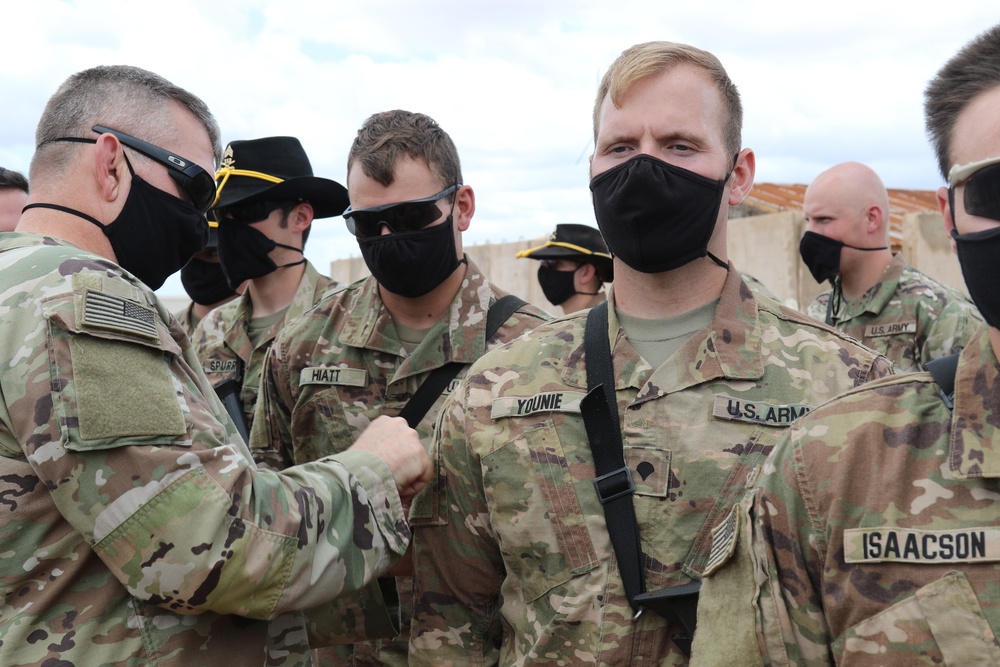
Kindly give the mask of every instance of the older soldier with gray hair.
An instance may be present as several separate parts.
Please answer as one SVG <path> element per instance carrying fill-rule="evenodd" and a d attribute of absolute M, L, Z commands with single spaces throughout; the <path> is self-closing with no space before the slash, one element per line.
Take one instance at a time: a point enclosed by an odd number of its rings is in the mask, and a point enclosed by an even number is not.
<path fill-rule="evenodd" d="M 926 123 L 947 185 L 936 193 L 946 229 L 956 243 L 959 261 L 972 298 L 989 326 L 980 328 L 957 357 L 930 362 L 931 373 L 908 374 L 867 385 L 821 407 L 797 422 L 775 449 L 755 492 L 731 516 L 713 545 L 722 566 L 707 578 L 694 655 L 700 665 L 764 664 L 805 666 L 848 665 L 944 665 L 959 667 L 1000 664 L 1000 513 L 996 510 L 1000 491 L 1000 248 L 1000 24 L 978 36 L 949 61 L 930 82 L 925 94 Z"/>
<path fill-rule="evenodd" d="M 350 451 L 279 473 L 258 470 L 199 367 L 186 335 L 152 291 L 206 244 L 206 215 L 216 195 L 212 169 L 220 153 L 218 125 L 202 101 L 151 72 L 126 66 L 92 68 L 70 77 L 48 102 L 37 130 L 37 150 L 31 166 L 32 193 L 17 232 L 0 238 L 0 494 L 5 508 L 0 521 L 0 585 L 5 593 L 0 615 L 0 665 L 308 665 L 302 619 L 294 612 L 362 587 L 398 560 L 408 544 L 403 505 L 429 475 L 429 462 L 416 434 L 399 419 L 374 423 Z"/>
<path fill-rule="evenodd" d="M 739 203 L 753 185 L 754 153 L 741 145 L 742 106 L 736 88 L 716 56 L 687 45 L 653 41 L 624 51 L 601 81 L 594 108 L 595 152 L 591 159 L 591 185 L 597 222 L 614 260 L 614 283 L 605 304 L 546 324 L 479 359 L 441 410 L 436 435 L 437 481 L 429 487 L 438 521 L 414 530 L 415 611 L 410 648 L 411 664 L 684 664 L 689 650 L 698 583 L 710 557 L 711 531 L 751 484 L 773 443 L 796 417 L 845 390 L 889 372 L 887 359 L 750 289 L 726 257 L 728 208 Z"/>

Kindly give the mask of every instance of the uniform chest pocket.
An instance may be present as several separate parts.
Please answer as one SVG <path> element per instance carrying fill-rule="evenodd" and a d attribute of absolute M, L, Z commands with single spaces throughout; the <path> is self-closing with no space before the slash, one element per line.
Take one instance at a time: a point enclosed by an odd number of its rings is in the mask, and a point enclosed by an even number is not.
<path fill-rule="evenodd" d="M 834 642 L 834 651 L 843 663 L 868 663 L 876 654 L 880 664 L 937 665 L 1000 665 L 1000 648 L 970 582 L 963 572 L 953 571 L 919 589 L 915 593 L 875 615 L 851 627 Z"/>
<path fill-rule="evenodd" d="M 597 567 L 598 560 L 577 491 L 582 485 L 593 496 L 593 467 L 568 458 L 550 419 L 482 458 L 485 493 L 489 503 L 495 532 L 507 568 L 521 584 L 527 602 L 534 601 L 555 587 Z M 572 470 L 578 466 L 586 469 L 587 479 L 576 479 Z"/>
<path fill-rule="evenodd" d="M 342 388 L 335 386 L 314 386 L 303 392 L 293 410 L 291 417 L 292 448 L 295 463 L 305 463 L 345 450 L 367 426 L 372 417 L 366 417 L 363 403 L 352 411 L 349 404 L 345 404 L 340 392 Z"/>
<path fill-rule="evenodd" d="M 186 423 L 181 405 L 182 388 L 170 365 L 177 362 L 179 349 L 168 349 L 162 339 L 140 340 L 111 332 L 69 329 L 73 325 L 53 316 L 48 322 L 48 352 L 53 404 L 63 441 L 68 449 L 86 451 L 133 445 L 169 444 L 181 447 L 189 443 Z"/>

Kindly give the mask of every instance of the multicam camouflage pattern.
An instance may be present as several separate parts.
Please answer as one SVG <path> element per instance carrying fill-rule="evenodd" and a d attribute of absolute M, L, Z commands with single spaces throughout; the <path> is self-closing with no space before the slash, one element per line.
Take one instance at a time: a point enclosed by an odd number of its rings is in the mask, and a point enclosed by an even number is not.
<path fill-rule="evenodd" d="M 755 277 L 745 272 L 741 272 L 741 277 L 745 283 L 755 294 L 765 296 L 773 300 L 780 302 L 780 299 L 774 294 L 759 280 Z"/>
<path fill-rule="evenodd" d="M 442 409 L 436 433 L 434 505 L 443 522 L 414 528 L 415 613 L 411 635 L 410 664 L 516 664 L 681 665 L 687 660 L 669 637 L 681 631 L 650 611 L 633 621 L 593 480 L 596 471 L 578 403 L 587 389 L 583 341 L 586 313 L 565 316 L 480 359 Z M 751 291 L 732 267 L 710 327 L 695 335 L 657 370 L 636 354 L 609 308 L 609 329 L 625 458 L 636 483 L 634 502 L 646 564 L 646 587 L 650 591 L 698 580 L 709 556 L 711 528 L 738 502 L 781 433 L 796 416 L 850 388 L 890 372 L 889 361 L 852 340 Z"/>
<path fill-rule="evenodd" d="M 445 315 L 431 327 L 422 343 L 409 355 L 404 351 L 392 319 L 379 296 L 377 283 L 371 276 L 327 296 L 312 310 L 286 326 L 275 342 L 265 367 L 262 393 L 251 441 L 254 456 L 263 463 L 278 468 L 317 459 L 343 450 L 379 415 L 396 416 L 432 370 L 453 362 L 469 365 L 489 349 L 501 345 L 548 320 L 547 314 L 527 304 L 509 318 L 488 342 L 485 335 L 487 309 L 506 293 L 490 284 L 470 259 L 462 286 Z M 406 664 L 408 628 L 411 605 L 409 577 L 397 579 L 404 638 L 394 641 L 373 641 L 319 651 L 318 664 L 348 664 L 352 661 L 368 664 Z M 345 619 L 338 636 L 321 627 L 312 627 L 317 643 L 371 636 L 372 614 L 383 613 L 378 607 L 360 603 L 367 591 L 339 602 L 334 618 Z M 438 412 L 456 379 L 416 427 L 424 444 L 430 449 L 432 428 Z M 414 502 L 410 518 L 413 524 L 438 521 L 419 495 Z"/>
<path fill-rule="evenodd" d="M 57 240 L 31 234 L 5 234 L 0 241 L 0 345 L 2 349 L 0 419 L 0 590 L 0 664 L 92 667 L 96 665 L 308 665 L 308 648 L 301 613 L 288 613 L 364 587 L 404 553 L 410 537 L 390 470 L 368 453 L 350 452 L 280 473 L 258 470 L 200 369 L 187 335 L 150 290 L 113 263 Z"/>
<path fill-rule="evenodd" d="M 267 332 L 256 348 L 252 345 L 248 332 L 252 308 L 249 288 L 238 298 L 211 311 L 199 324 L 192 339 L 196 353 L 211 384 L 215 387 L 230 379 L 239 379 L 241 361 L 243 374 L 240 398 L 248 428 L 252 427 L 253 417 L 260 389 L 260 378 L 267 353 L 274 339 L 286 322 L 297 317 L 309 309 L 326 293 L 338 287 L 338 283 L 320 274 L 308 260 L 305 264 L 305 271 L 284 317 Z"/>
<path fill-rule="evenodd" d="M 833 314 L 832 325 L 888 357 L 894 364 L 897 372 L 914 372 L 923 370 L 926 362 L 959 352 L 982 322 L 979 312 L 966 296 L 905 264 L 902 255 L 897 254 L 885 271 L 880 281 L 855 302 L 841 303 L 838 312 Z M 807 308 L 806 314 L 825 323 L 832 289 L 822 293 Z"/>
<path fill-rule="evenodd" d="M 699 617 L 699 636 L 727 632 L 743 618 L 757 619 L 744 652 L 763 654 L 768 665 L 1000 665 L 1000 513 L 1000 428 L 1000 367 L 983 327 L 962 351 L 957 373 L 954 412 L 949 410 L 930 374 L 909 374 L 870 384 L 822 407 L 796 423 L 768 460 L 753 502 L 746 502 L 749 520 L 739 522 L 752 532 L 739 555 L 748 563 L 741 590 L 726 585 L 730 563 L 706 578 L 701 596 L 726 596 L 717 613 Z M 702 656 L 696 639 L 697 664 L 731 665 L 730 656 L 714 654 L 708 642 Z"/>
<path fill-rule="evenodd" d="M 189 338 L 193 338 L 194 332 L 199 321 L 194 312 L 194 303 L 190 303 L 187 307 L 172 314 L 177 320 L 181 327 Z"/>

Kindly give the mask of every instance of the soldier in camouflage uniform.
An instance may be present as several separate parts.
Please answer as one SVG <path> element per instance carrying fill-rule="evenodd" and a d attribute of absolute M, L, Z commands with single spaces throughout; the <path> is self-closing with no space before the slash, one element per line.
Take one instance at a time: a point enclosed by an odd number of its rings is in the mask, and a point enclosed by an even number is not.
<path fill-rule="evenodd" d="M 200 100 L 150 72 L 131 67 L 100 67 L 73 75 L 50 100 L 39 124 L 32 168 L 33 191 L 17 232 L 0 239 L 0 388 L 0 496 L 5 507 L 0 522 L 0 590 L 0 665 L 125 666 L 309 665 L 301 610 L 363 587 L 404 553 L 409 535 L 402 506 L 430 475 L 430 464 L 415 432 L 394 418 L 374 423 L 349 452 L 279 473 L 257 469 L 198 365 L 188 338 L 152 291 L 204 244 L 207 228 L 204 213 L 214 198 L 213 164 L 220 152 L 217 123 Z"/>
<path fill-rule="evenodd" d="M 997 511 L 1000 471 L 1000 293 L 997 289 L 1000 237 L 1000 25 L 967 44 L 931 81 L 924 97 L 927 122 L 942 172 L 951 187 L 937 191 L 946 229 L 954 238 L 967 286 L 988 327 L 979 328 L 957 359 L 957 371 L 909 374 L 861 387 L 801 418 L 775 448 L 756 489 L 717 531 L 712 550 L 719 555 L 704 585 L 693 662 L 703 665 L 944 665 L 959 667 L 1000 664 L 1000 515 Z"/>
<path fill-rule="evenodd" d="M 195 329 L 200 322 L 210 311 L 235 299 L 239 294 L 230 287 L 222 271 L 218 253 L 218 221 L 209 219 L 209 244 L 185 264 L 180 273 L 183 287 L 192 301 L 186 308 L 174 314 L 188 336 L 193 337 Z"/>
<path fill-rule="evenodd" d="M 262 396 L 251 441 L 256 458 L 278 468 L 311 461 L 340 451 L 378 415 L 398 415 L 433 371 L 455 363 L 463 370 L 490 348 L 507 342 L 549 319 L 545 313 L 525 304 L 489 338 L 486 333 L 487 309 L 507 294 L 489 282 L 476 265 L 464 255 L 460 236 L 470 225 L 475 209 L 474 190 L 463 182 L 458 153 L 449 135 L 429 116 L 402 110 L 373 114 L 359 131 L 348 158 L 348 188 L 352 207 L 344 214 L 373 275 L 325 297 L 312 311 L 288 325 L 275 342 L 265 368 Z M 316 665 L 369 664 L 405 665 L 411 604 L 409 575 L 380 582 L 387 591 L 399 590 L 401 637 L 391 641 L 369 641 L 318 651 Z M 317 643 L 329 635 L 352 634 L 361 640 L 380 627 L 384 610 L 367 602 L 370 590 L 345 597 L 333 611 L 313 624 Z M 429 449 L 432 424 L 450 388 L 446 388 L 415 426 Z M 410 516 L 413 528 L 435 519 L 417 499 Z"/>
<path fill-rule="evenodd" d="M 804 200 L 804 214 L 808 225 L 800 246 L 801 256 L 818 282 L 830 279 L 833 288 L 822 293 L 807 308 L 807 314 L 845 332 L 888 357 L 895 365 L 897 372 L 912 372 L 922 370 L 926 362 L 959 352 L 982 321 L 978 312 L 965 296 L 907 265 L 900 254 L 893 256 L 888 247 L 889 203 L 888 194 L 879 176 L 867 166 L 852 161 L 835 166 L 819 175 L 807 188 Z"/>
<path fill-rule="evenodd" d="M 709 554 L 709 529 L 739 501 L 780 434 L 797 417 L 840 392 L 890 372 L 888 360 L 796 312 L 752 292 L 725 257 L 728 207 L 739 203 L 753 184 L 754 156 L 740 145 L 741 107 L 735 88 L 715 56 L 686 45 L 656 42 L 626 49 L 604 77 L 596 99 L 592 190 L 597 221 L 614 259 L 615 282 L 608 297 L 608 325 L 597 334 L 608 337 L 625 464 L 635 485 L 633 498 L 647 591 L 658 591 L 698 581 Z M 650 610 L 635 619 L 595 485 L 595 463 L 581 411 L 591 359 L 582 346 L 588 314 L 573 314 L 556 320 L 480 358 L 442 409 L 435 437 L 436 480 L 430 494 L 438 524 L 414 530 L 415 609 L 410 654 L 411 664 L 526 664 L 681 665 L 687 662 L 683 647 L 673 639 L 682 629 Z"/>
<path fill-rule="evenodd" d="M 324 293 L 338 286 L 335 281 L 319 273 L 302 254 L 313 219 L 340 216 L 348 204 L 346 189 L 335 181 L 314 176 L 309 160 L 298 139 L 291 137 L 270 137 L 231 142 L 224 151 L 222 168 L 218 171 L 219 195 L 214 211 L 219 221 L 219 253 L 226 279 L 233 290 L 246 285 L 240 298 L 210 313 L 200 324 L 191 338 L 204 370 L 215 389 L 222 392 L 227 381 L 230 392 L 236 392 L 248 434 L 259 394 L 260 378 L 267 351 L 283 324 L 310 309 Z"/>

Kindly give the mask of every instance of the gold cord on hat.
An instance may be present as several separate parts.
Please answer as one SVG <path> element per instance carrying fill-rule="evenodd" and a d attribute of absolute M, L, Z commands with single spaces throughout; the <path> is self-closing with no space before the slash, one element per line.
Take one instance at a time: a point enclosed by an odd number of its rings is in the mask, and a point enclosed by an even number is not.
<path fill-rule="evenodd" d="M 268 182 L 276 184 L 284 182 L 284 179 L 256 171 L 237 169 L 225 166 L 217 171 L 215 176 L 217 184 L 216 197 L 213 203 L 213 207 L 217 204 L 220 199 L 222 191 L 230 176 L 239 176 L 259 179 Z"/>
<path fill-rule="evenodd" d="M 572 243 L 564 242 L 556 242 L 550 240 L 543 245 L 521 251 L 514 256 L 518 258 L 530 257 L 530 253 L 550 247 L 563 247 L 584 255 L 590 255 L 611 259 L 611 255 L 607 253 L 597 252 Z"/>

